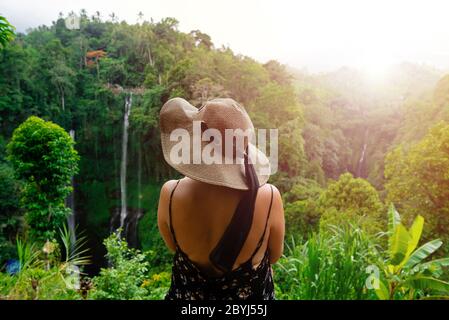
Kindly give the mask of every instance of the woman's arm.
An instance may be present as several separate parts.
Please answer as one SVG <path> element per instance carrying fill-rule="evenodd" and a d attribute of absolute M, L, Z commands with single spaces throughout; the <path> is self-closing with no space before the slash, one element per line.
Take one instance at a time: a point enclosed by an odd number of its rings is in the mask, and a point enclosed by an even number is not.
<path fill-rule="evenodd" d="M 273 200 L 270 219 L 271 220 L 270 229 L 269 244 L 268 242 L 270 257 L 270 263 L 272 264 L 276 263 L 283 253 L 284 242 L 285 226 L 285 222 L 283 205 L 281 196 L 279 190 L 273 185 Z"/>
<path fill-rule="evenodd" d="M 170 195 L 172 191 L 176 184 L 176 180 L 170 180 L 165 183 L 161 188 L 159 201 L 158 208 L 158 225 L 159 231 L 166 245 L 173 253 L 176 249 L 175 243 L 172 236 L 170 229 L 169 212 L 169 207 Z"/>

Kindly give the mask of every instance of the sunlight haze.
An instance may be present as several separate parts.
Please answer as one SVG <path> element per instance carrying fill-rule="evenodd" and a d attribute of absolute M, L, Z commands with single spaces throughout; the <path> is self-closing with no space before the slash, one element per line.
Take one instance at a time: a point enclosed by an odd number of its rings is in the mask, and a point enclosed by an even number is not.
<path fill-rule="evenodd" d="M 59 12 L 66 14 L 72 10 L 77 13 L 83 8 L 91 15 L 100 10 L 103 19 L 110 19 L 109 15 L 114 12 L 120 20 L 125 20 L 130 23 L 136 23 L 138 11 L 142 11 L 145 20 L 152 18 L 157 21 L 164 17 L 173 17 L 180 21 L 180 30 L 186 32 L 197 29 L 210 35 L 216 47 L 223 45 L 228 46 L 237 53 L 248 55 L 262 62 L 275 59 L 297 68 L 305 68 L 310 71 L 328 71 L 344 66 L 360 68 L 374 77 L 382 76 L 390 65 L 406 61 L 421 64 L 427 64 L 440 69 L 447 69 L 449 65 L 449 28 L 446 16 L 449 6 L 445 1 L 280 1 L 263 0 L 237 1 L 211 1 L 199 0 L 187 1 L 165 0 L 137 1 L 133 0 L 125 1 L 54 1 L 46 0 L 40 1 L 18 0 L 0 5 L 0 13 L 6 16 L 20 33 L 29 28 L 44 24 L 48 25 L 58 17 Z"/>

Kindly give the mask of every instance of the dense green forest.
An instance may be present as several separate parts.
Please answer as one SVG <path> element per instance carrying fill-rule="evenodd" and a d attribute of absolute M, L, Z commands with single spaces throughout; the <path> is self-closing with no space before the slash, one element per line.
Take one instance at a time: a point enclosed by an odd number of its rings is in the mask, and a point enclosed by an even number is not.
<path fill-rule="evenodd" d="M 162 298 L 169 282 L 171 256 L 160 238 L 157 228 L 156 213 L 160 187 L 164 181 L 178 176 L 164 161 L 161 150 L 158 123 L 159 110 L 169 98 L 181 96 L 196 106 L 213 97 L 231 97 L 245 106 L 257 128 L 279 128 L 279 171 L 268 181 L 278 187 L 283 195 L 287 228 L 285 256 L 275 268 L 277 296 L 288 299 L 336 299 L 417 298 L 440 292 L 449 292 L 448 275 L 444 269 L 448 260 L 432 265 L 435 279 L 425 283 L 415 275 L 422 271 L 430 280 L 429 266 L 419 269 L 418 261 L 409 264 L 420 271 L 404 269 L 418 244 L 423 229 L 422 241 L 431 241 L 425 251 L 428 256 L 439 248 L 435 258 L 442 258 L 449 250 L 449 76 L 427 66 L 405 63 L 395 66 L 382 84 L 372 82 L 359 71 L 345 67 L 333 72 L 313 74 L 283 65 L 273 60 L 263 64 L 249 57 L 233 53 L 232 48 L 215 46 L 210 36 L 198 30 L 185 33 L 178 30 L 178 21 L 173 18 L 130 24 L 81 11 L 80 29 L 68 30 L 62 14 L 51 26 L 39 26 L 0 44 L 0 269 L 0 297 L 36 298 L 36 290 L 25 279 L 40 279 L 42 286 L 39 298 L 75 299 L 88 297 L 102 299 Z M 56 273 L 46 277 L 42 274 L 50 268 L 32 267 L 19 280 L 7 274 L 8 262 L 18 258 L 24 271 L 24 261 L 40 260 L 31 253 L 44 246 L 45 261 L 57 267 L 70 248 L 70 232 L 64 227 L 66 218 L 68 226 L 76 226 L 77 243 L 89 249 L 78 257 L 84 275 L 78 290 L 60 289 Z M 384 282 L 399 281 L 392 274 L 408 277 L 398 286 L 387 286 L 374 293 L 365 288 L 366 266 L 379 260 L 386 264 Z M 400 260 L 393 254 L 382 260 L 382 250 L 395 235 L 405 237 L 410 245 Z M 34 169 L 27 167 L 26 151 L 59 153 L 53 163 L 68 169 L 57 171 L 49 161 L 40 162 Z M 62 142 L 51 150 L 38 144 L 45 139 Z M 59 211 L 52 217 L 46 202 L 50 197 Z M 122 227 L 125 241 L 114 238 L 113 230 Z M 37 183 L 36 167 L 43 176 L 50 175 L 44 184 Z M 126 221 L 119 220 L 122 209 L 127 212 Z M 39 140 L 29 132 L 40 132 Z M 89 254 L 89 263 L 80 257 Z"/>

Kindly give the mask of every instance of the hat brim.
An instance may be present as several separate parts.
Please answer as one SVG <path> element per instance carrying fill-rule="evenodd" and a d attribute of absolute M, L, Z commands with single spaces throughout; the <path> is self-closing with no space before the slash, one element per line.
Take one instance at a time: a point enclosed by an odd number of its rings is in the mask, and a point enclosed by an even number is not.
<path fill-rule="evenodd" d="M 166 162 L 173 168 L 180 173 L 190 178 L 213 185 L 217 185 L 242 190 L 248 190 L 245 174 L 244 163 L 235 163 L 229 164 L 223 163 L 199 164 L 194 164 L 190 161 L 187 163 L 174 163 L 170 157 L 170 153 L 173 147 L 179 143 L 179 141 L 171 141 L 170 136 L 171 132 L 163 132 L 161 129 L 161 141 L 162 149 Z M 193 130 L 192 123 L 198 110 L 183 99 L 179 99 L 171 103 L 172 112 L 176 114 L 176 120 L 169 124 L 165 123 L 165 127 L 186 129 L 192 138 L 193 134 Z M 269 160 L 266 155 L 250 142 L 247 151 L 250 161 L 253 165 L 261 186 L 267 182 L 271 173 Z M 193 148 L 190 148 L 190 160 L 193 159 Z M 202 147 L 207 144 L 203 142 Z"/>

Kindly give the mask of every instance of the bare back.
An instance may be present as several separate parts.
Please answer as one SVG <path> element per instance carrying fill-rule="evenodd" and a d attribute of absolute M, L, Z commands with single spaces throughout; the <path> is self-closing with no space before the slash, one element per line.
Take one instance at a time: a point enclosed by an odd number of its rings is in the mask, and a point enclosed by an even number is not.
<path fill-rule="evenodd" d="M 209 255 L 220 239 L 231 220 L 244 191 L 203 183 L 186 177 L 180 180 L 172 199 L 172 219 L 173 227 L 179 246 L 200 269 L 209 274 L 216 275 L 221 273 L 209 262 Z M 258 265 L 262 259 L 265 252 L 268 247 L 271 264 L 275 263 L 283 253 L 284 219 L 282 201 L 278 190 L 273 186 L 273 199 L 265 236 L 262 245 L 253 258 L 253 266 Z M 266 184 L 260 187 L 256 199 L 253 222 L 247 238 L 238 257 L 235 262 L 234 269 L 249 259 L 256 248 L 258 242 L 263 234 L 269 211 L 271 196 L 271 190 L 270 185 Z M 175 251 L 175 243 L 170 232 L 169 205 L 171 192 L 177 183 L 172 180 L 165 183 L 161 190 L 158 211 L 158 223 L 161 234 L 166 244 L 171 250 Z"/>

